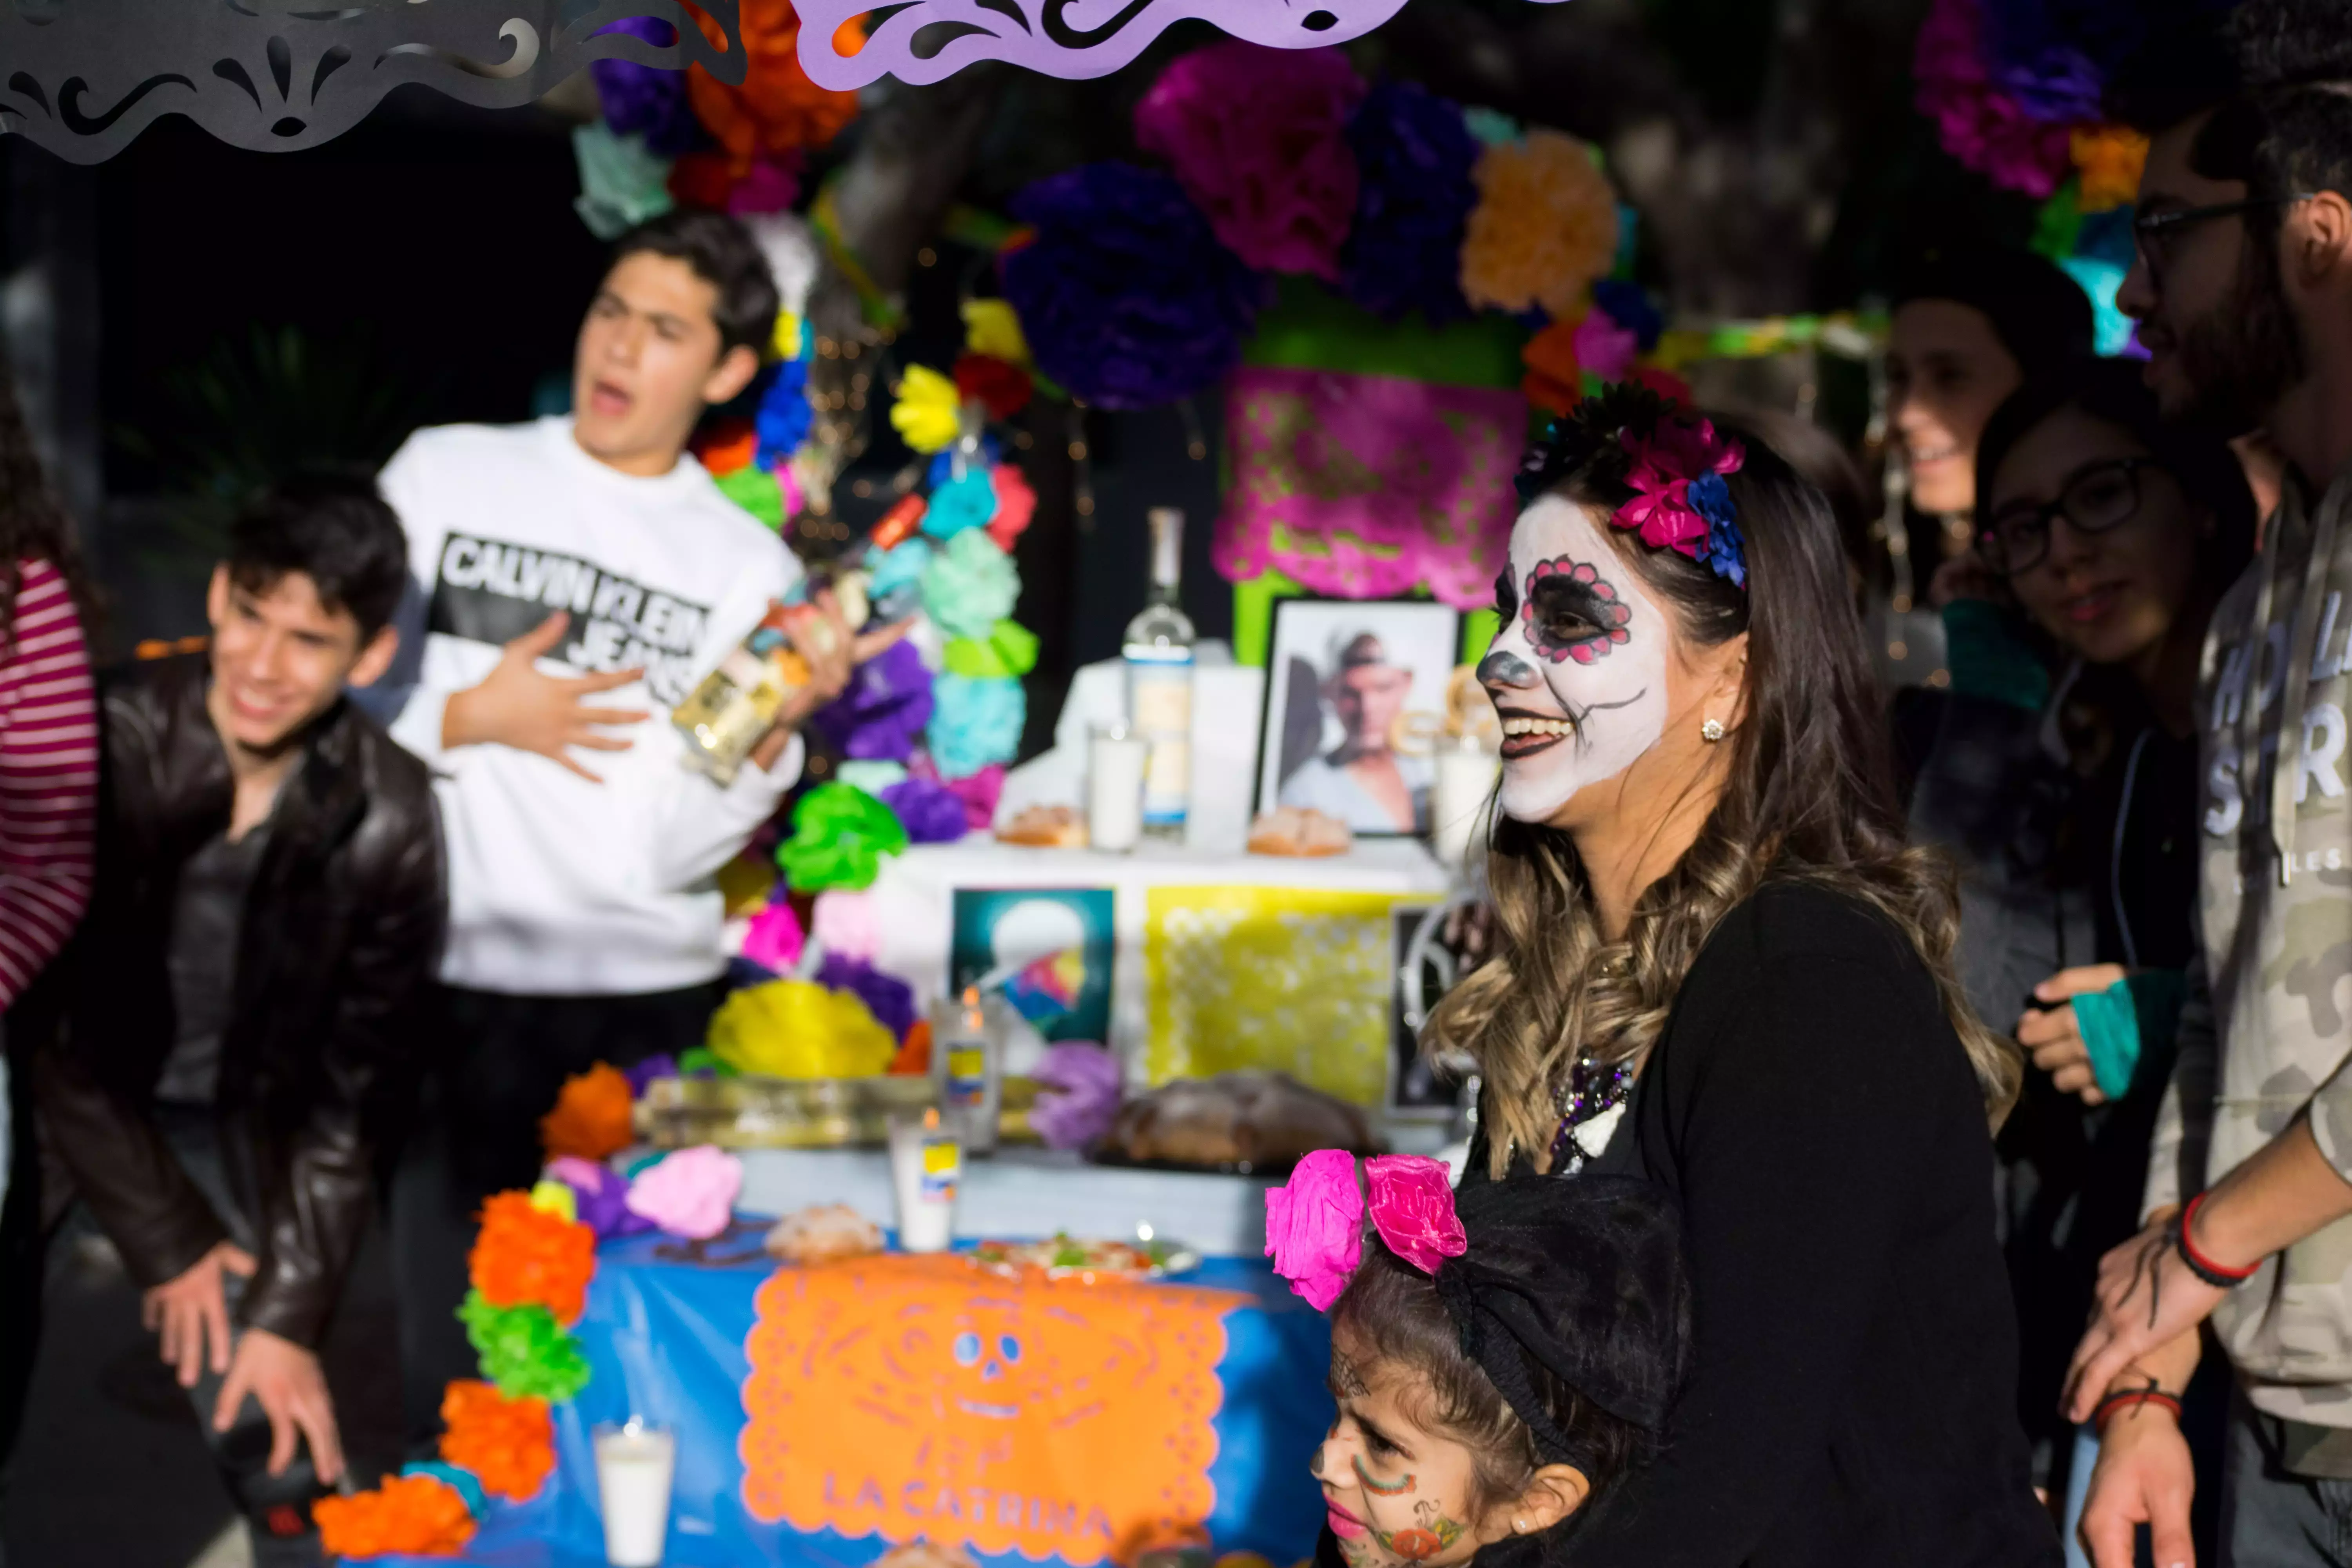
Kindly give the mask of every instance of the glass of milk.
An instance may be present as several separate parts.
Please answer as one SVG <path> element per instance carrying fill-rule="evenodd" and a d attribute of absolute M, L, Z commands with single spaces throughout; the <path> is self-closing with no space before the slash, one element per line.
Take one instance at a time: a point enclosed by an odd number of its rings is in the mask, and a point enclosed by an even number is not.
<path fill-rule="evenodd" d="M 614 1568 L 659 1568 L 664 1555 L 676 1456 L 676 1433 L 633 1416 L 624 1425 L 602 1424 L 593 1428 L 593 1439 L 608 1563 Z"/>

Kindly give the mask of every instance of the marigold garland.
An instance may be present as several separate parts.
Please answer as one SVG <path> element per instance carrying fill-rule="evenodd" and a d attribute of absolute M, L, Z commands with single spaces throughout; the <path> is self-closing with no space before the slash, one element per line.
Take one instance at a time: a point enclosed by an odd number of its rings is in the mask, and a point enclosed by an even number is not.
<path fill-rule="evenodd" d="M 317 1500 L 311 1510 L 327 1556 L 364 1558 L 393 1554 L 452 1557 L 464 1550 L 478 1528 L 459 1491 L 432 1476 L 416 1475 L 388 1479 L 379 1489 L 346 1497 L 329 1496 Z"/>
<path fill-rule="evenodd" d="M 628 1146 L 634 1137 L 633 1114 L 634 1095 L 625 1075 L 608 1064 L 598 1062 L 586 1072 L 566 1079 L 554 1109 L 541 1120 L 540 1130 L 548 1158 L 569 1155 L 599 1161 Z"/>
<path fill-rule="evenodd" d="M 1614 193 L 1586 143 L 1557 132 L 1536 129 L 1521 142 L 1487 147 L 1473 171 L 1482 199 L 1470 216 L 1461 254 L 1461 284 L 1470 303 L 1519 313 L 1539 305 L 1558 318 L 1572 317 L 1590 285 L 1609 271 L 1618 248 L 1619 228 Z"/>
<path fill-rule="evenodd" d="M 494 1195 L 484 1205 L 481 1228 L 468 1258 L 472 1285 L 491 1306 L 505 1308 L 534 1304 L 545 1307 L 558 1322 L 569 1324 L 579 1317 L 584 1306 L 585 1289 L 595 1268 L 594 1234 L 591 1228 L 534 1206 L 528 1193 L 509 1192 Z"/>
<path fill-rule="evenodd" d="M 537 1495 L 555 1464 L 551 1408 L 546 1399 L 530 1396 L 509 1398 L 488 1383 L 465 1379 L 448 1384 L 442 1407 L 445 1432 L 439 1450 L 444 1460 L 470 1471 L 490 1494 L 523 1502 Z"/>

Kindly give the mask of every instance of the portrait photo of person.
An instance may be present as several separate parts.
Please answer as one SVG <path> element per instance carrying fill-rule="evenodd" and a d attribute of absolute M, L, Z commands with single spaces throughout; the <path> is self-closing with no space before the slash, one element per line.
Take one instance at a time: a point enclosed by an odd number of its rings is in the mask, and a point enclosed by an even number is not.
<path fill-rule="evenodd" d="M 1320 810 L 1361 835 L 1406 835 L 1427 831 L 1432 763 L 1425 746 L 1413 744 L 1412 714 L 1442 715 L 1458 635 L 1458 612 L 1436 603 L 1283 600 L 1276 605 L 1257 808 L 1298 807 Z"/>

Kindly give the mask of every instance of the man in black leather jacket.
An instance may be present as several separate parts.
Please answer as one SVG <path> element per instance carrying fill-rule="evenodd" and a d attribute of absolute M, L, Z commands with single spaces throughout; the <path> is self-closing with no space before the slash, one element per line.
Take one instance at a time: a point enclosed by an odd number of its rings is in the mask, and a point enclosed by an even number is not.
<path fill-rule="evenodd" d="M 283 489 L 243 515 L 210 585 L 208 652 L 142 664 L 106 687 L 97 886 L 87 922 L 55 976 L 49 1037 L 35 1052 L 35 1102 L 45 1144 L 145 1293 L 146 1319 L 193 1397 L 216 1458 L 255 1531 L 257 1563 L 319 1562 L 306 1501 L 341 1471 L 339 1435 L 316 1351 L 373 1206 L 383 1118 L 407 1090 L 415 1003 L 431 983 L 445 916 L 441 846 L 427 771 L 343 698 L 388 667 L 398 637 L 389 624 L 405 581 L 405 546 L 398 521 L 365 479 L 314 479 Z"/>

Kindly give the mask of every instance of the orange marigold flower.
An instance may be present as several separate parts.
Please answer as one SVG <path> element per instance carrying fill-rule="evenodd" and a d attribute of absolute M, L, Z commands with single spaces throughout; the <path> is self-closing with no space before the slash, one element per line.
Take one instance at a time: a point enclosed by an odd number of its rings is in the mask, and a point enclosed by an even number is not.
<path fill-rule="evenodd" d="M 511 1192 L 493 1195 L 484 1205 L 481 1228 L 469 1257 L 471 1282 L 489 1304 L 501 1308 L 534 1304 L 544 1305 L 560 1323 L 570 1324 L 583 1309 L 585 1290 L 595 1267 L 594 1233 L 591 1227 L 534 1207 L 528 1193 Z"/>
<path fill-rule="evenodd" d="M 743 0 L 738 26 L 749 65 L 747 77 L 739 88 L 722 84 L 698 65 L 688 69 L 688 92 L 695 114 L 727 151 L 738 179 L 748 174 L 757 153 L 777 154 L 829 142 L 857 113 L 856 93 L 820 88 L 807 76 L 796 52 L 800 21 L 789 0 Z M 713 45 L 723 45 L 723 33 L 714 20 L 698 9 L 694 16 Z"/>
<path fill-rule="evenodd" d="M 369 1558 L 385 1555 L 454 1556 L 462 1552 L 476 1531 L 475 1522 L 460 1492 L 436 1477 L 419 1475 L 390 1479 L 375 1491 L 320 1499 L 311 1512 L 328 1557 Z"/>
<path fill-rule="evenodd" d="M 2101 126 L 2074 131 L 2070 145 L 2071 157 L 2080 173 L 2079 208 L 2084 213 L 2107 212 L 2135 200 L 2148 151 L 2148 139 L 2126 126 Z"/>
<path fill-rule="evenodd" d="M 488 1493 L 520 1502 L 535 1497 L 555 1464 L 549 1402 L 538 1397 L 507 1397 L 489 1383 L 463 1380 L 448 1384 L 442 1409 L 446 1430 L 439 1446 L 442 1458 L 472 1473 Z"/>
<path fill-rule="evenodd" d="M 1562 320 L 1554 321 L 1522 345 L 1522 358 L 1528 370 L 1522 382 L 1522 393 L 1531 404 L 1561 416 L 1569 414 L 1581 396 L 1581 372 L 1574 346 L 1578 321 Z"/>
<path fill-rule="evenodd" d="M 1471 304 L 1519 312 L 1539 305 L 1557 318 L 1571 315 L 1593 281 L 1608 273 L 1620 243 L 1615 194 L 1586 143 L 1557 132 L 1537 129 L 1520 142 L 1488 146 L 1473 170 L 1481 198 L 1469 218 L 1460 254 L 1460 283 Z"/>
<path fill-rule="evenodd" d="M 569 1155 L 597 1162 L 627 1146 L 634 1137 L 632 1115 L 634 1095 L 625 1075 L 601 1061 L 586 1072 L 566 1079 L 554 1109 L 540 1121 L 543 1147 L 549 1159 Z"/>

